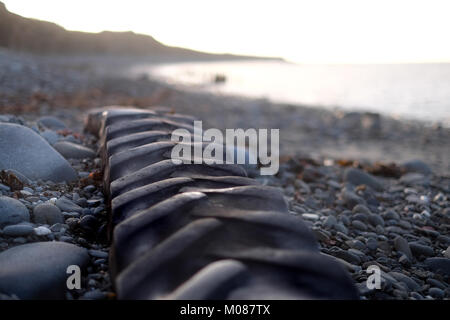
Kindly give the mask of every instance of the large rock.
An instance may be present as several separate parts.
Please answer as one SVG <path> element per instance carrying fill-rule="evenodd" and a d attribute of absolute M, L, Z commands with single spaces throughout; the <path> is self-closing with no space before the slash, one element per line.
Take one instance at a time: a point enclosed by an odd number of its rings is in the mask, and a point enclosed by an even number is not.
<path fill-rule="evenodd" d="M 403 163 L 402 166 L 404 168 L 406 172 L 411 172 L 420 173 L 426 175 L 432 174 L 432 170 L 427 164 L 420 160 L 410 160 L 408 161 Z"/>
<path fill-rule="evenodd" d="M 63 122 L 57 118 L 50 116 L 45 116 L 40 118 L 39 118 L 37 122 L 41 127 L 44 127 L 53 130 L 62 130 L 67 128 L 67 127 L 64 122 Z"/>
<path fill-rule="evenodd" d="M 344 176 L 344 181 L 352 184 L 356 186 L 359 185 L 366 185 L 377 191 L 381 191 L 385 188 L 384 187 L 380 181 L 373 176 L 361 170 L 354 168 L 349 168 L 345 171 Z"/>
<path fill-rule="evenodd" d="M 21 299 L 64 299 L 67 288 L 66 281 L 70 274 L 67 274 L 67 268 L 71 265 L 77 265 L 81 268 L 85 267 L 90 259 L 86 249 L 70 244 L 62 242 L 36 242 L 15 247 L 1 253 L 0 256 L 0 292 L 9 295 L 15 295 Z"/>
<path fill-rule="evenodd" d="M 58 223 L 64 223 L 64 219 L 60 209 L 56 206 L 52 204 L 48 203 L 44 203 L 37 205 L 33 210 L 34 220 L 36 223 L 52 225 Z"/>
<path fill-rule="evenodd" d="M 88 148 L 78 144 L 67 141 L 58 141 L 60 142 L 56 142 L 53 146 L 59 153 L 67 159 L 75 159 L 94 158 L 96 154 L 95 153 L 94 151 Z"/>
<path fill-rule="evenodd" d="M 56 182 L 67 181 L 72 181 L 78 178 L 75 171 L 65 159 L 57 152 L 40 136 L 32 130 L 26 127 L 14 124 L 4 123 L 0 123 L 0 169 L 13 169 L 18 171 L 31 179 L 35 180 L 39 179 L 46 180 L 51 180 Z"/>
<path fill-rule="evenodd" d="M 4 196 L 0 196 L 0 227 L 12 224 L 16 224 L 25 221 L 29 221 L 30 218 L 28 210 L 24 204 L 17 200 L 9 197 Z"/>

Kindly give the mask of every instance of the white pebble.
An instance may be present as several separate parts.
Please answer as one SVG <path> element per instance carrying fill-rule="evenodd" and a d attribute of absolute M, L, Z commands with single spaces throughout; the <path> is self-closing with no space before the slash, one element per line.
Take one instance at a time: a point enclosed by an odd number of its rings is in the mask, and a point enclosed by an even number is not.
<path fill-rule="evenodd" d="M 304 213 L 303 215 L 302 213 L 302 217 L 308 220 L 318 220 L 319 218 L 320 217 L 316 214 L 310 213 Z"/>
<path fill-rule="evenodd" d="M 426 210 L 425 210 L 421 212 L 422 215 L 427 217 L 428 218 L 431 216 L 429 212 Z"/>
<path fill-rule="evenodd" d="M 36 228 L 34 228 L 34 231 L 36 235 L 40 236 L 44 236 L 52 233 L 52 231 L 46 227 L 42 226 Z"/>

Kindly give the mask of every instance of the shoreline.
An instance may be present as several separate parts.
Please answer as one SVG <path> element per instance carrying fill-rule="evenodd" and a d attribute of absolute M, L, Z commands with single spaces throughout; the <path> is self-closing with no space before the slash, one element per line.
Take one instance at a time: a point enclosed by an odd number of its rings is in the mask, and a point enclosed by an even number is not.
<path fill-rule="evenodd" d="M 55 61 L 27 54 L 20 54 L 7 50 L 1 50 L 2 60 L 0 73 L 3 85 L 0 94 L 0 113 L 9 113 L 25 116 L 35 114 L 44 115 L 50 111 L 58 113 L 67 118 L 76 117 L 74 123 L 82 123 L 77 111 L 105 105 L 135 105 L 142 108 L 151 105 L 163 105 L 173 108 L 176 112 L 191 114 L 203 120 L 207 126 L 220 129 L 231 128 L 280 128 L 280 154 L 284 156 L 305 155 L 313 157 L 328 157 L 336 159 L 350 159 L 371 162 L 379 161 L 400 163 L 412 159 L 420 159 L 430 165 L 438 174 L 450 175 L 450 164 L 447 157 L 450 152 L 450 128 L 443 127 L 415 120 L 396 119 L 375 113 L 340 110 L 333 110 L 312 106 L 274 103 L 266 99 L 258 99 L 182 89 L 151 77 L 129 77 L 123 74 L 125 69 L 130 67 L 130 60 L 119 61 L 112 59 L 103 60 L 99 57 L 84 60 L 82 55 L 76 61 L 62 57 Z"/>

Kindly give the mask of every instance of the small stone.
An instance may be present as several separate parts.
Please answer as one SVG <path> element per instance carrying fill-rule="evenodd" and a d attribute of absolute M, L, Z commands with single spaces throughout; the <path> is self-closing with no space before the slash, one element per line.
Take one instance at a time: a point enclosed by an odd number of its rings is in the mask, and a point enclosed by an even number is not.
<path fill-rule="evenodd" d="M 359 265 L 361 262 L 361 258 L 356 254 L 352 253 L 348 251 L 337 248 L 332 249 L 334 250 L 330 250 L 330 254 L 336 257 L 355 265 Z"/>
<path fill-rule="evenodd" d="M 385 223 L 383 219 L 380 215 L 376 214 L 371 214 L 368 216 L 368 220 L 370 224 L 376 227 L 377 226 L 379 225 L 384 227 Z"/>
<path fill-rule="evenodd" d="M 444 254 L 444 258 L 445 257 L 450 259 L 450 246 L 445 250 Z"/>
<path fill-rule="evenodd" d="M 50 228 L 50 230 L 53 232 L 65 232 L 63 231 L 67 230 L 68 226 L 64 224 L 60 223 L 57 223 L 53 225 Z"/>
<path fill-rule="evenodd" d="M 50 203 L 44 203 L 36 206 L 33 210 L 34 219 L 35 223 L 52 225 L 58 223 L 64 223 L 63 215 L 62 214 L 60 209 L 56 206 Z"/>
<path fill-rule="evenodd" d="M 403 184 L 408 186 L 421 185 L 428 185 L 429 183 L 429 179 L 422 174 L 418 173 L 407 173 L 401 177 L 399 181 Z"/>
<path fill-rule="evenodd" d="M 39 133 L 50 145 L 56 144 L 55 143 L 60 139 L 60 135 L 58 135 L 55 131 L 51 130 L 46 130 Z"/>
<path fill-rule="evenodd" d="M 403 253 L 399 259 L 400 264 L 401 264 L 406 267 L 409 267 L 411 264 L 411 262 L 409 258 L 404 254 Z"/>
<path fill-rule="evenodd" d="M 307 220 L 317 221 L 319 219 L 319 215 L 311 213 L 306 213 L 302 214 L 302 217 Z"/>
<path fill-rule="evenodd" d="M 85 216 L 80 219 L 79 226 L 80 228 L 87 232 L 95 232 L 98 226 L 98 220 L 94 217 L 92 215 L 88 215 L 86 216 Z"/>
<path fill-rule="evenodd" d="M 84 186 L 83 191 L 91 193 L 92 192 L 96 190 L 96 187 L 93 185 L 89 185 L 85 187 Z"/>
<path fill-rule="evenodd" d="M 410 242 L 409 245 L 414 256 L 419 257 L 421 256 L 430 257 L 435 255 L 434 252 L 433 248 L 430 247 L 416 242 Z"/>
<path fill-rule="evenodd" d="M 375 251 L 378 247 L 378 243 L 377 239 L 376 239 L 372 237 L 368 239 L 366 243 L 367 247 L 368 248 L 373 251 Z"/>
<path fill-rule="evenodd" d="M 356 186 L 361 185 L 366 185 L 370 187 L 376 191 L 383 191 L 384 188 L 380 181 L 379 181 L 373 176 L 361 170 L 354 168 L 348 168 L 344 173 L 344 181 L 352 184 Z"/>
<path fill-rule="evenodd" d="M 359 204 L 355 206 L 352 211 L 354 213 L 362 213 L 368 215 L 372 214 L 370 210 L 365 206 L 360 204 Z"/>
<path fill-rule="evenodd" d="M 432 170 L 431 169 L 427 164 L 420 160 L 409 160 L 411 161 L 404 162 L 402 165 L 406 172 L 413 172 L 420 173 L 426 175 L 432 174 Z"/>
<path fill-rule="evenodd" d="M 412 291 L 417 291 L 420 287 L 420 285 L 415 281 L 402 273 L 396 272 L 389 272 L 390 275 L 398 281 L 399 281 L 407 285 L 408 288 Z"/>
<path fill-rule="evenodd" d="M 424 299 L 423 296 L 422 297 L 419 293 L 415 292 L 411 292 L 410 295 L 411 297 L 417 300 L 422 300 Z"/>
<path fill-rule="evenodd" d="M 69 236 L 62 236 L 58 239 L 63 242 L 67 242 L 71 243 L 73 242 L 73 238 Z"/>
<path fill-rule="evenodd" d="M 48 235 L 52 233 L 52 231 L 46 227 L 42 226 L 38 226 L 40 227 L 34 228 L 34 230 L 35 234 L 39 236 L 44 236 Z"/>
<path fill-rule="evenodd" d="M 314 229 L 312 230 L 317 240 L 323 242 L 327 243 L 330 239 L 330 236 L 323 230 Z"/>
<path fill-rule="evenodd" d="M 341 223 L 337 223 L 339 224 L 336 224 L 334 228 L 339 232 L 346 235 L 347 233 L 348 235 L 348 231 L 347 227 L 343 226 L 345 225 Z"/>
<path fill-rule="evenodd" d="M 364 250 L 366 247 L 363 242 L 362 242 L 359 240 L 349 240 L 351 241 L 346 241 L 346 244 L 352 248 L 360 250 Z"/>
<path fill-rule="evenodd" d="M 82 297 L 82 299 L 89 300 L 102 300 L 106 298 L 106 294 L 98 290 L 93 290 L 95 291 L 89 291 L 85 293 Z"/>
<path fill-rule="evenodd" d="M 4 191 L 8 192 L 12 189 L 10 187 L 5 185 L 1 183 L 0 184 L 0 191 Z"/>
<path fill-rule="evenodd" d="M 75 212 L 80 213 L 82 212 L 82 208 L 68 199 L 64 197 L 62 197 L 57 200 L 56 199 L 55 205 L 61 210 L 67 212 Z"/>
<path fill-rule="evenodd" d="M 426 258 L 425 263 L 429 269 L 431 269 L 433 272 L 448 276 L 450 276 L 450 259 L 441 257 L 434 257 L 430 258 Z"/>
<path fill-rule="evenodd" d="M 428 290 L 428 294 L 434 298 L 439 299 L 443 299 L 445 295 L 444 291 L 443 290 L 439 288 L 433 287 Z"/>
<path fill-rule="evenodd" d="M 385 212 L 384 212 L 382 216 L 383 216 L 384 220 L 399 220 L 400 218 L 400 216 L 393 210 L 389 210 Z"/>
<path fill-rule="evenodd" d="M 401 236 L 397 236 L 394 240 L 394 246 L 397 251 L 404 254 L 411 262 L 413 260 L 413 256 L 409 245 L 407 241 L 402 237 Z"/>
<path fill-rule="evenodd" d="M 76 218 L 80 217 L 80 213 L 76 212 L 63 212 L 62 214 L 64 218 Z"/>
<path fill-rule="evenodd" d="M 25 244 L 27 242 L 26 238 L 22 237 L 18 237 L 14 238 L 13 242 L 17 244 Z"/>
<path fill-rule="evenodd" d="M 352 226 L 357 229 L 361 231 L 366 231 L 367 229 L 367 225 L 362 222 L 358 220 L 354 220 L 353 222 L 352 220 Z"/>
<path fill-rule="evenodd" d="M 55 117 L 51 116 L 45 116 L 43 117 L 42 117 L 37 120 L 37 124 L 42 127 L 44 127 L 53 130 L 62 130 L 67 128 L 65 124 L 62 121 Z"/>
<path fill-rule="evenodd" d="M 88 253 L 92 256 L 97 258 L 101 258 L 105 259 L 108 258 L 108 253 L 100 250 L 89 250 Z"/>
<path fill-rule="evenodd" d="M 446 201 L 447 199 L 447 197 L 441 192 L 440 192 L 433 198 L 433 202 L 437 202 Z"/>
<path fill-rule="evenodd" d="M 444 290 L 446 289 L 446 286 L 442 283 L 434 279 L 430 278 L 425 281 L 433 287 L 437 287 Z"/>
<path fill-rule="evenodd" d="M 337 221 L 336 217 L 332 216 L 328 216 L 325 220 L 323 225 L 325 228 L 330 229 L 334 228 L 337 223 Z"/>
<path fill-rule="evenodd" d="M 364 204 L 365 202 L 365 200 L 357 195 L 353 192 L 349 190 L 344 190 L 341 194 L 342 199 L 347 206 L 347 207 L 352 209 L 353 208 L 357 205 L 360 204 Z"/>
<path fill-rule="evenodd" d="M 66 141 L 58 141 L 60 142 L 56 142 L 53 146 L 64 158 L 69 159 L 76 159 L 95 158 L 95 152 L 92 150 L 88 148 L 78 144 Z"/>
<path fill-rule="evenodd" d="M 27 223 L 30 219 L 29 213 L 27 207 L 19 201 L 15 199 L 8 197 L 4 196 L 0 196 L 0 227 L 12 224 L 17 224 L 21 222 L 27 221 Z"/>
<path fill-rule="evenodd" d="M 87 205 L 90 207 L 94 207 L 99 205 L 104 201 L 101 199 L 91 199 L 87 200 Z"/>
<path fill-rule="evenodd" d="M 3 234 L 6 236 L 16 237 L 23 236 L 27 236 L 33 232 L 33 227 L 29 225 L 22 225 L 18 224 L 20 225 L 12 225 L 6 226 L 3 230 Z"/>

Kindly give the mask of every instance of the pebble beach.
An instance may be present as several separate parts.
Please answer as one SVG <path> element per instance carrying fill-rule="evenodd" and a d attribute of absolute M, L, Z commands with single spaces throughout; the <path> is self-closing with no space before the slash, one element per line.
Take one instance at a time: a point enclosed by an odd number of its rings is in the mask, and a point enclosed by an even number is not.
<path fill-rule="evenodd" d="M 142 108 L 161 106 L 172 108 L 174 112 L 192 115 L 204 121 L 204 126 L 218 128 L 280 128 L 280 171 L 274 176 L 254 176 L 262 184 L 281 188 L 291 214 L 305 221 L 317 238 L 322 254 L 333 257 L 349 271 L 362 299 L 450 299 L 450 129 L 439 124 L 396 119 L 374 113 L 345 112 L 341 110 L 328 110 L 310 106 L 278 105 L 267 100 L 218 95 L 179 88 L 146 76 L 132 77 L 127 74 L 131 59 L 65 58 L 38 57 L 1 50 L 0 58 L 0 164 L 21 159 L 45 158 L 51 166 L 39 167 L 39 162 L 23 164 L 23 170 L 0 170 L 0 299 L 32 299 L 38 296 L 54 299 L 115 299 L 108 266 L 109 246 L 106 232 L 108 219 L 105 198 L 102 191 L 102 163 L 97 153 L 98 143 L 97 138 L 83 131 L 84 119 L 90 109 L 110 105 L 134 106 Z M 81 289 L 69 291 L 59 287 L 58 269 L 68 262 L 85 267 L 87 272 L 83 274 Z M 50 262 L 56 254 L 59 260 L 45 267 L 48 290 L 35 275 L 33 258 L 46 257 Z M 369 289 L 366 284 L 368 266 L 380 267 L 382 280 L 380 289 Z M 14 294 L 7 293 L 19 280 L 32 284 Z M 29 144 L 29 148 L 17 148 Z"/>

